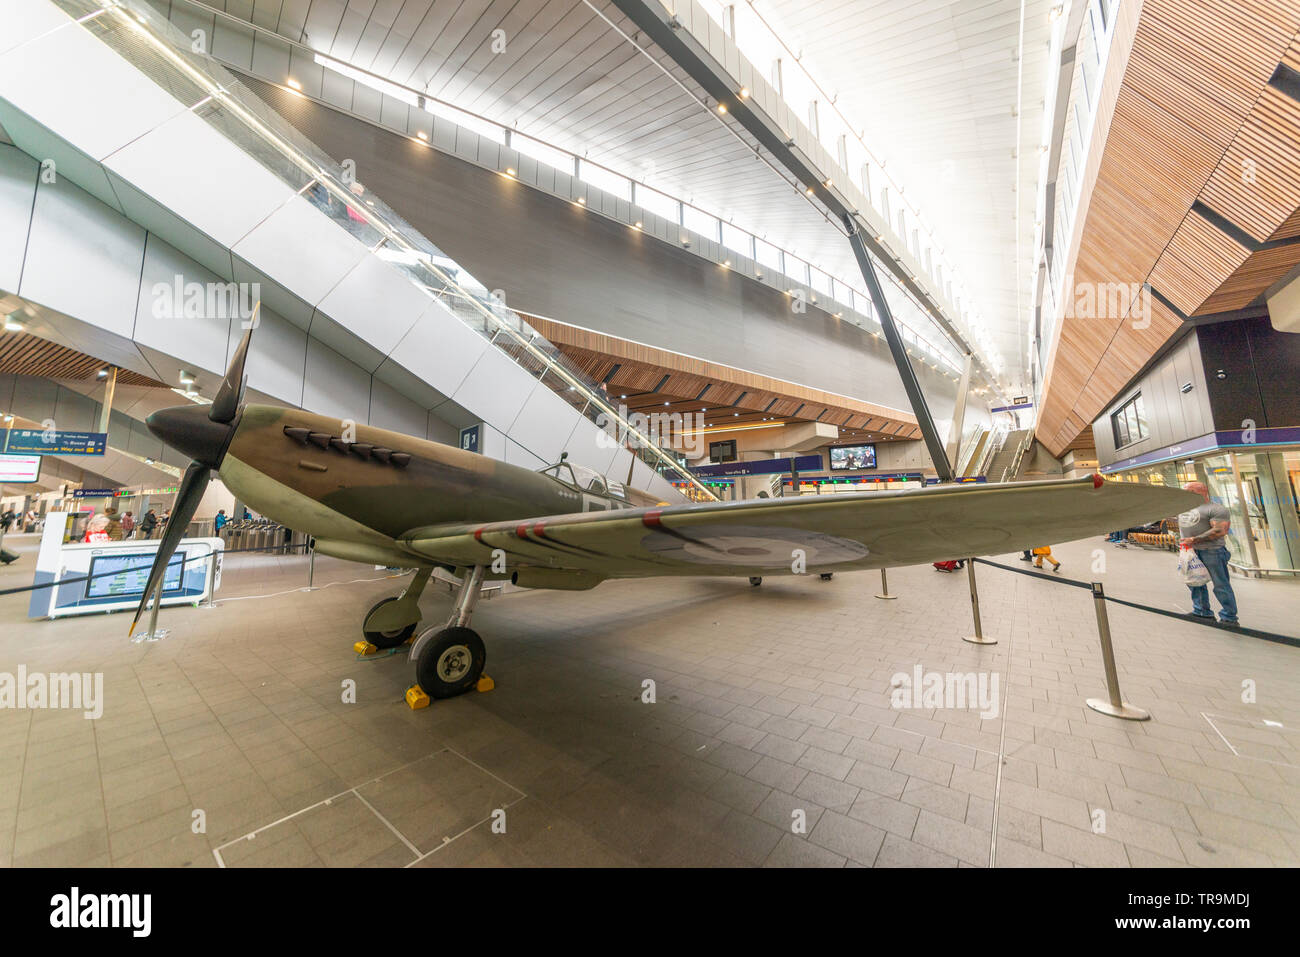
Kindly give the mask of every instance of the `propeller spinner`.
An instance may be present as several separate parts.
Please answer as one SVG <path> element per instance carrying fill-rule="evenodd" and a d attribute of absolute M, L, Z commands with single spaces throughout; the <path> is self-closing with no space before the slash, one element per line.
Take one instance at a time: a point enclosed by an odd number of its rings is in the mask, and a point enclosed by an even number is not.
<path fill-rule="evenodd" d="M 218 469 L 233 435 L 246 384 L 245 363 L 255 320 L 244 334 L 233 356 L 228 370 L 210 407 L 190 405 L 159 410 L 148 417 L 146 423 L 151 432 L 168 445 L 189 455 L 192 459 L 181 481 L 172 513 L 163 534 L 141 599 L 131 625 L 131 635 L 149 603 L 206 490 L 212 470 Z"/>

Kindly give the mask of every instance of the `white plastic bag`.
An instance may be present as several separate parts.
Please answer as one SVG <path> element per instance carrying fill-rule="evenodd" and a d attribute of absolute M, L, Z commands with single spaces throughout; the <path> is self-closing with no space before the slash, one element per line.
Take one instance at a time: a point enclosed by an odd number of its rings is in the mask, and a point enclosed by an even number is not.
<path fill-rule="evenodd" d="M 1207 584 L 1211 580 L 1208 570 L 1191 547 L 1181 547 L 1179 551 L 1179 572 L 1184 583 L 1189 586 L 1198 586 Z"/>

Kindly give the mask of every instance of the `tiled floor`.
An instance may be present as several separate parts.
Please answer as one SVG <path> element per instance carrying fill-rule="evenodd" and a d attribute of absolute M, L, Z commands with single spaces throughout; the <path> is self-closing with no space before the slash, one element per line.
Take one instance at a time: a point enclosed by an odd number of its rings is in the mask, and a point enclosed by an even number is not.
<path fill-rule="evenodd" d="M 0 671 L 103 671 L 106 703 L 102 719 L 59 710 L 0 710 L 0 863 L 20 865 L 537 865 L 999 866 L 1300 865 L 1300 650 L 1112 605 L 1110 615 L 1124 696 L 1154 715 L 1148 723 L 1121 722 L 1086 709 L 1085 697 L 1105 695 L 1095 619 L 1089 593 L 981 566 L 980 601 L 987 647 L 960 641 L 971 629 L 966 577 L 918 566 L 889 572 L 896 601 L 877 601 L 878 572 L 747 583 L 707 579 L 608 583 L 588 593 L 521 593 L 481 604 L 473 625 L 486 638 L 496 688 L 411 712 L 402 701 L 411 671 L 404 654 L 362 662 L 351 653 L 362 611 L 402 583 L 364 566 L 317 560 L 318 591 L 304 593 L 304 560 L 231 556 L 222 590 L 219 608 L 163 610 L 170 637 L 153 645 L 128 643 L 126 615 L 28 622 L 24 597 L 0 597 Z M 1167 607 L 1190 607 L 1167 554 L 1113 549 L 1091 540 L 1061 547 L 1062 575 L 1105 581 L 1108 593 Z M 891 709 L 891 681 L 919 666 L 926 672 L 998 675 L 998 715 L 983 720 L 974 708 Z M 1299 634 L 1300 583 L 1237 582 L 1244 624 Z M 0 588 L 30 583 L 33 539 L 10 539 L 25 559 L 0 571 Z M 449 598 L 429 592 L 423 604 L 430 623 L 445 616 Z M 655 704 L 642 702 L 646 681 L 654 681 Z"/>

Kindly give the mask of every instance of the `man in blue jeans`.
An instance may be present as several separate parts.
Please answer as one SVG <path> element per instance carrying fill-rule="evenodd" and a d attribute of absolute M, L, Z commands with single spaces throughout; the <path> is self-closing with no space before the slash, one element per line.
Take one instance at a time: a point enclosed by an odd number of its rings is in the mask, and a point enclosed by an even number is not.
<path fill-rule="evenodd" d="M 1209 572 L 1215 597 L 1220 605 L 1219 623 L 1234 626 L 1238 624 L 1236 601 L 1229 577 L 1228 564 L 1230 553 L 1224 540 L 1229 531 L 1230 515 L 1225 507 L 1210 501 L 1208 489 L 1204 483 L 1194 482 L 1184 486 L 1188 490 L 1198 493 L 1205 499 L 1205 503 L 1179 516 L 1180 546 L 1192 547 Z M 1194 617 L 1213 619 L 1207 585 L 1190 586 Z"/>

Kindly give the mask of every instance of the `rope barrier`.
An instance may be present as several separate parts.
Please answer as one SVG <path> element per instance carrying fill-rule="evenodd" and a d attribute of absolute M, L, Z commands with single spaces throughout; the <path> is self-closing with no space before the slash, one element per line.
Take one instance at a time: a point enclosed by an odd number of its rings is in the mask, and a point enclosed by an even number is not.
<path fill-rule="evenodd" d="M 1227 626 L 1213 620 L 1205 619 L 1179 612 L 1105 595 L 1106 601 L 1185 622 L 1295 647 L 1300 647 L 1300 637 L 1293 637 L 1244 626 Z M 1069 585 L 1091 591 L 1092 584 L 1073 579 L 1061 578 L 1011 566 L 978 557 L 977 562 L 1006 571 L 1057 584 Z"/>

